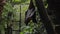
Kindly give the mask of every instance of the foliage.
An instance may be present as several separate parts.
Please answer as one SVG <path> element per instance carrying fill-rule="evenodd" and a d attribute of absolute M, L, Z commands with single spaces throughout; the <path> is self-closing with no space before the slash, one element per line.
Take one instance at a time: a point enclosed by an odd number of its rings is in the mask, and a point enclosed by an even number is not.
<path fill-rule="evenodd" d="M 21 3 L 29 3 L 30 0 L 12 0 L 12 2 L 16 3 L 20 2 Z"/>
<path fill-rule="evenodd" d="M 21 17 L 21 31 L 20 34 L 32 34 L 33 33 L 33 34 L 36 32 L 36 29 L 40 29 L 39 27 L 40 27 L 40 25 L 41 23 L 40 22 L 36 24 L 31 21 L 30 21 L 29 26 L 27 26 L 25 25 L 24 20 L 25 20 L 25 13 L 27 10 L 29 5 L 30 0 L 12 0 L 12 2 L 15 2 L 15 3 L 20 2 L 20 4 L 16 4 L 13 7 L 11 2 L 6 2 L 6 5 L 5 5 L 2 13 L 2 23 L 3 25 L 0 26 L 1 27 L 0 30 L 4 30 L 4 28 L 6 28 L 7 27 L 7 23 L 11 23 L 12 22 L 13 23 L 13 29 L 19 30 L 20 17 Z M 12 16 L 9 17 L 8 14 L 10 12 L 12 13 Z M 26 3 L 28 3 L 28 5 L 25 5 Z M 21 13 L 21 16 L 20 16 L 20 13 Z M 39 17 L 38 15 L 37 17 Z M 21 6 L 21 7 L 20 6 Z M 9 18 L 9 19 L 8 18 Z M 39 19 L 39 18 L 38 18 Z M 12 21 L 13 21 L 13 22 Z M 17 21 L 17 22 L 16 22 Z"/>

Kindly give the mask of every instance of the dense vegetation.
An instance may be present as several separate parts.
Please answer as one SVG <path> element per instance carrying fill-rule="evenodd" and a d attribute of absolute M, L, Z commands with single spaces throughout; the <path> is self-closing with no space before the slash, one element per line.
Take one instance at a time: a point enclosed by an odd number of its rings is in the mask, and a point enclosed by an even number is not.
<path fill-rule="evenodd" d="M 56 0 L 44 0 L 42 1 L 42 0 L 35 0 L 35 1 L 34 0 L 0 0 L 0 26 L 1 28 L 0 28 L 0 34 L 56 34 L 56 33 L 59 34 L 60 31 L 60 22 L 59 19 L 60 19 L 59 13 L 60 14 L 59 9 L 60 9 L 60 5 L 59 4 L 60 4 L 60 2 Z M 26 20 L 26 18 L 28 19 Z M 35 20 L 34 22 L 33 20 Z M 30 11 L 30 12 L 29 12 Z M 35 12 L 34 11 L 35 11 Z M 28 18 L 27 17 L 28 17 Z M 35 20 L 36 19 L 36 20 Z M 36 23 L 35 22 L 36 22 Z M 26 25 L 27 24 L 27 25 Z"/>
<path fill-rule="evenodd" d="M 8 34 L 8 32 L 10 32 L 10 34 L 13 33 L 13 34 L 34 34 L 34 33 L 43 33 L 45 31 L 46 34 L 46 32 L 44 26 L 42 26 L 44 24 L 40 23 L 39 21 L 40 21 L 38 14 L 37 14 L 37 20 L 38 20 L 38 23 L 37 24 L 34 24 L 32 21 L 32 20 L 30 21 L 29 26 L 26 26 L 24 22 L 25 21 L 25 13 L 27 10 L 29 6 L 30 0 L 7 0 L 2 13 L 2 20 L 1 20 L 1 23 L 0 26 L 1 28 L 0 28 L 0 31 L 1 33 L 0 34 Z M 8 31 L 9 28 L 8 27 L 11 27 L 12 29 L 11 31 Z M 41 27 L 40 26 L 41 26 Z M 8 29 L 7 28 L 8 28 Z M 43 28 L 43 29 L 42 29 Z M 12 31 L 12 32 L 11 32 Z"/>

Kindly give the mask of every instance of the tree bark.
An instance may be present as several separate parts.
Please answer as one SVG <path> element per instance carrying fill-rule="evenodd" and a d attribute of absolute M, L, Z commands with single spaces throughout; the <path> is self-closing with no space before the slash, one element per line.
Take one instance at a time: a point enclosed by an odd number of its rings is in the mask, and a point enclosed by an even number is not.
<path fill-rule="evenodd" d="M 48 34 L 55 34 L 54 30 L 53 29 L 52 25 L 48 17 L 47 12 L 45 9 L 44 5 L 42 0 L 34 0 L 36 1 L 36 5 L 40 16 L 40 18 L 42 21 L 46 29 L 47 33 Z"/>
<path fill-rule="evenodd" d="M 47 0 L 48 4 L 49 11 L 50 10 L 54 10 L 54 13 L 55 17 L 53 21 L 54 24 L 59 26 L 55 26 L 55 31 L 56 29 L 57 34 L 60 34 L 60 0 Z"/>

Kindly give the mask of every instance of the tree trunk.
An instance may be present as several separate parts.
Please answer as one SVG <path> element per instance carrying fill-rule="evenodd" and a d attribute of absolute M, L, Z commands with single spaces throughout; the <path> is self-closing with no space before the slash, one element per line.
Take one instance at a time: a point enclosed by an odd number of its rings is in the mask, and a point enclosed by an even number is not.
<path fill-rule="evenodd" d="M 57 34 L 60 34 L 60 0 L 47 0 L 48 4 L 49 11 L 50 10 L 54 10 L 54 13 L 55 17 L 53 21 L 54 24 L 59 26 L 55 26 L 55 32 L 56 30 Z"/>
<path fill-rule="evenodd" d="M 11 34 L 12 33 L 12 29 L 9 25 L 6 29 L 5 27 L 5 34 Z"/>
<path fill-rule="evenodd" d="M 1 34 L 1 30 L 0 29 L 0 34 Z"/>
<path fill-rule="evenodd" d="M 36 2 L 36 4 L 40 17 L 46 29 L 47 33 L 48 34 L 55 34 L 51 23 L 48 17 L 47 12 L 44 7 L 43 2 L 42 0 L 35 0 Z"/>

